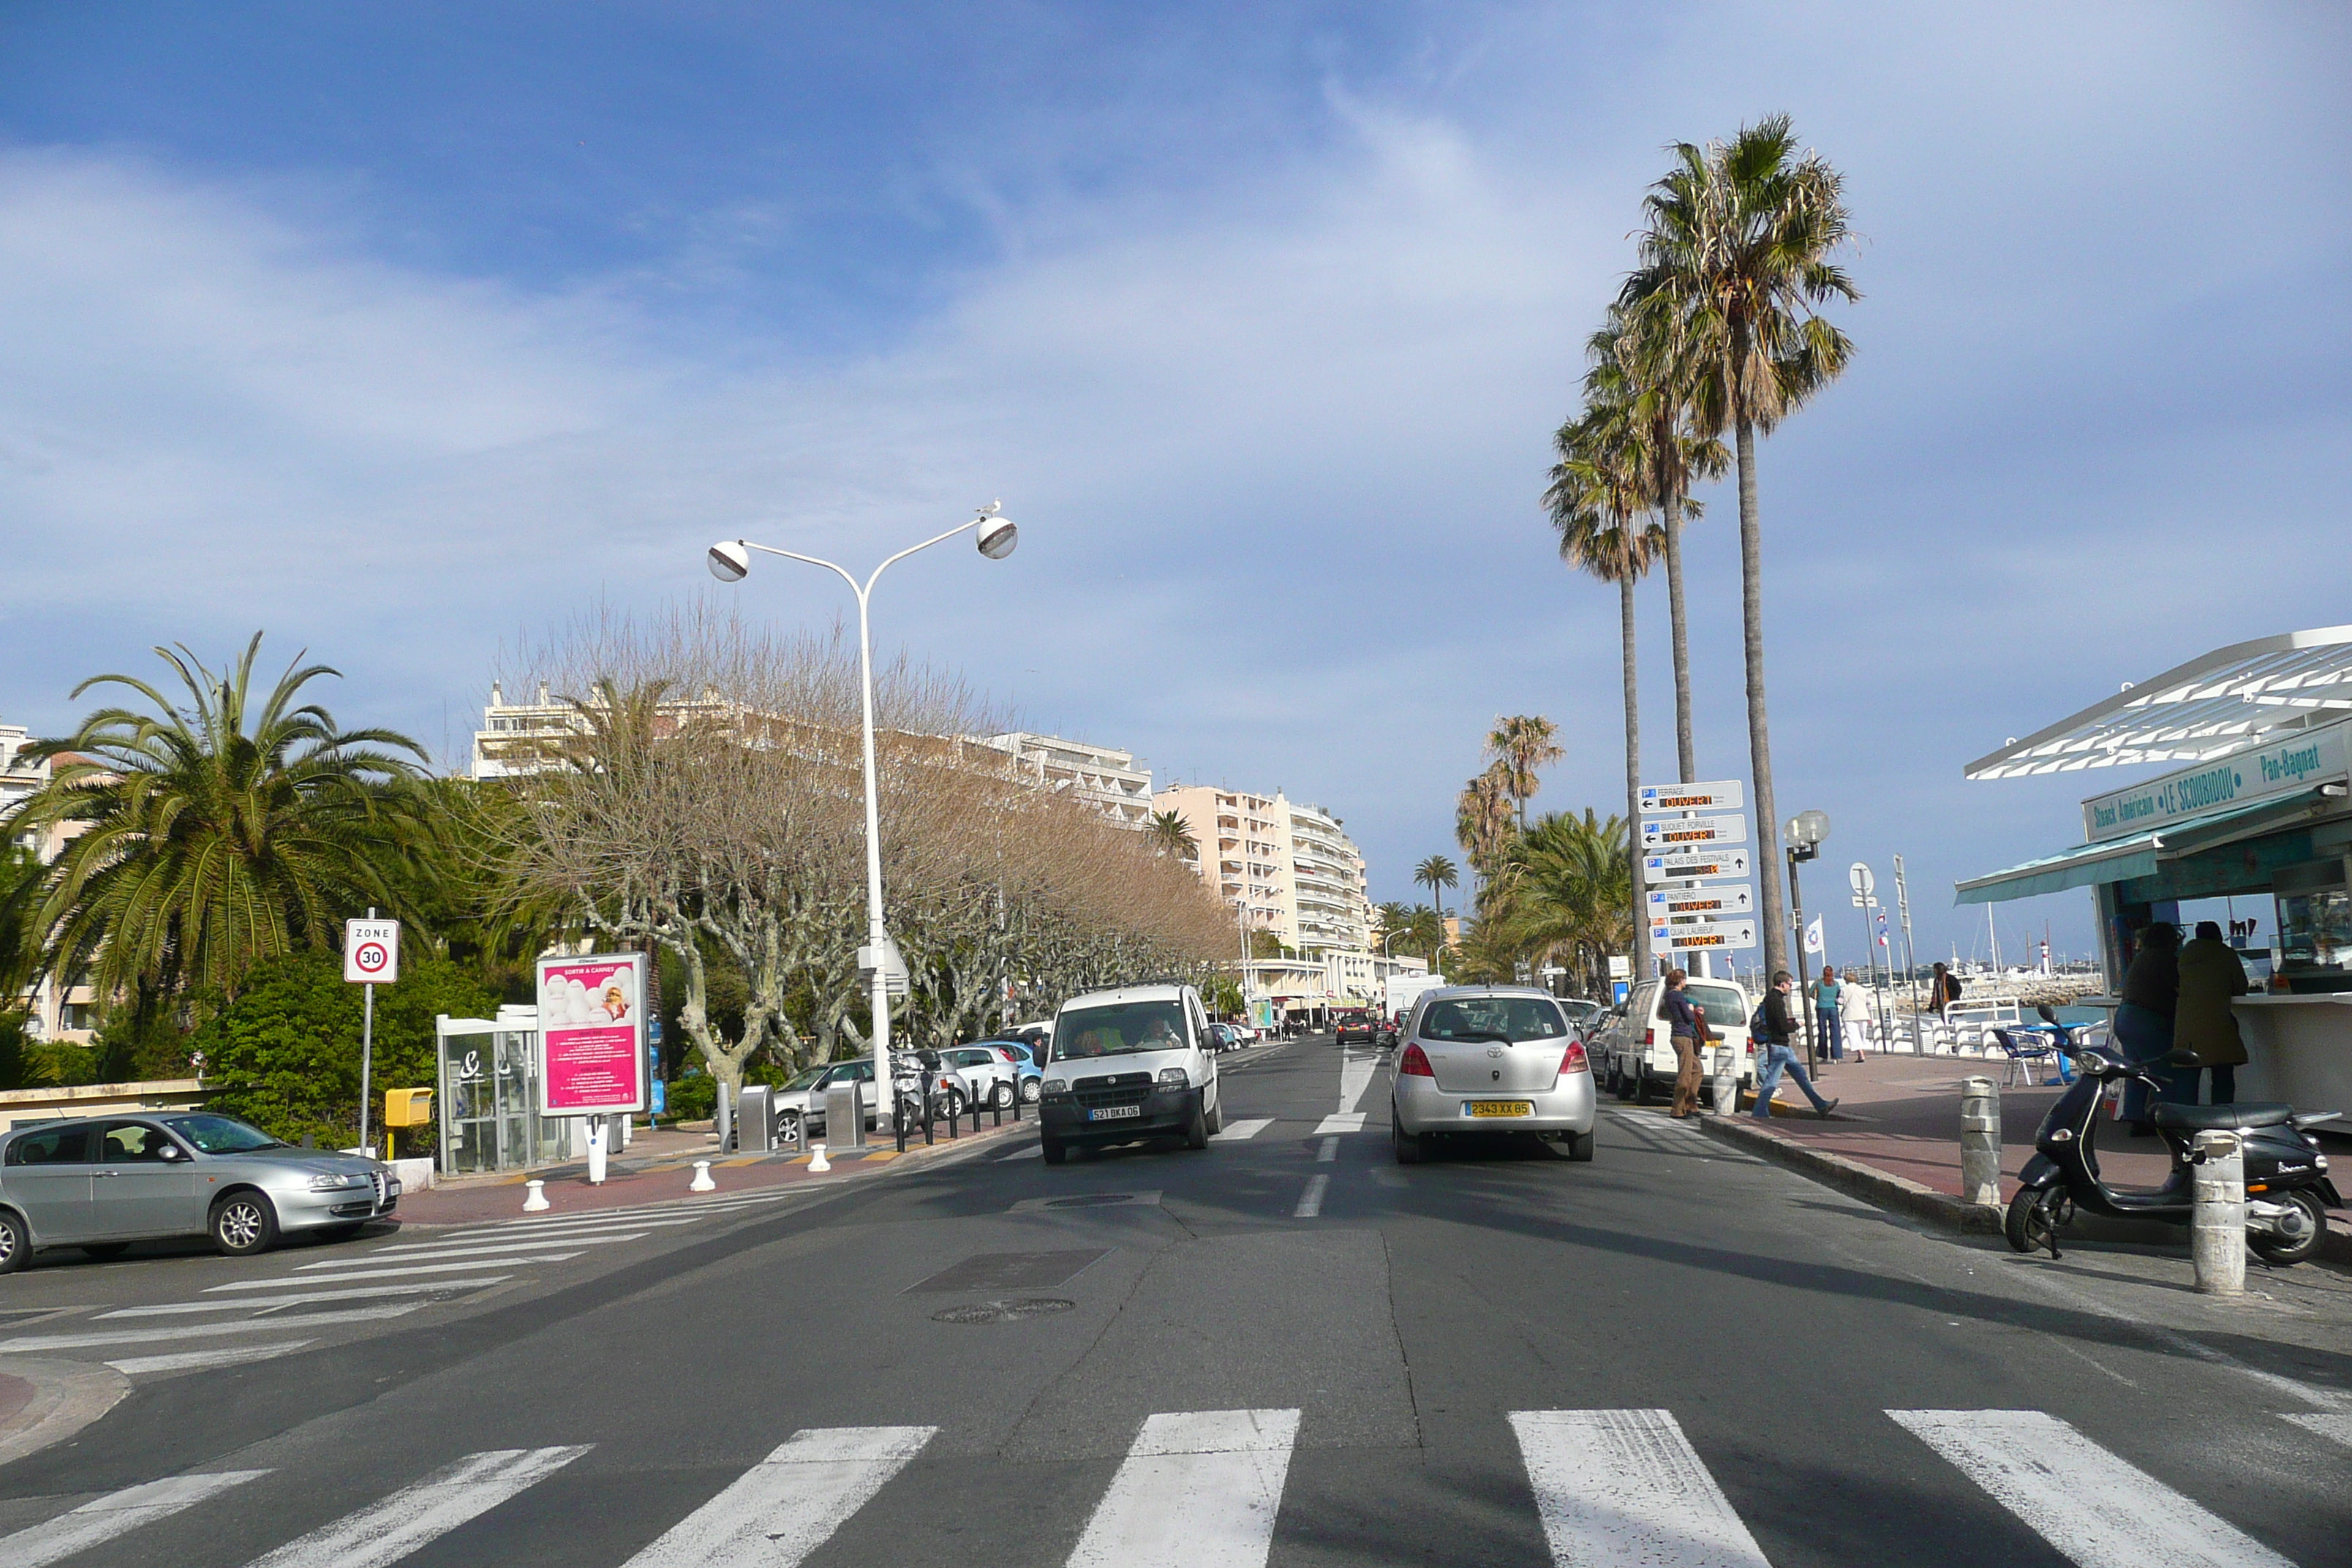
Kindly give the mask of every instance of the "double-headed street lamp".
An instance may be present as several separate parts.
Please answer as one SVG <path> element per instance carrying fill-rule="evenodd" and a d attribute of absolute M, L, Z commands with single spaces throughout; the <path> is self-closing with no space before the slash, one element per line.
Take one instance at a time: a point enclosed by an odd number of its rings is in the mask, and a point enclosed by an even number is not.
<path fill-rule="evenodd" d="M 1000 561 L 1012 553 L 1017 543 L 1017 529 L 992 500 L 968 521 L 888 557 L 861 584 L 846 570 L 831 561 L 743 540 L 723 541 L 709 547 L 707 565 L 721 583 L 740 583 L 748 574 L 751 551 L 758 551 L 830 569 L 851 586 L 859 609 L 863 756 L 869 923 L 867 950 L 860 956 L 870 972 L 875 1108 L 877 1133 L 890 1131 L 895 1110 L 890 1093 L 893 1079 L 889 1059 L 889 980 L 892 970 L 903 967 L 886 929 L 878 831 L 878 803 L 869 609 L 870 594 L 884 571 L 900 560 L 968 531 L 977 531 L 976 546 L 985 558 Z"/>

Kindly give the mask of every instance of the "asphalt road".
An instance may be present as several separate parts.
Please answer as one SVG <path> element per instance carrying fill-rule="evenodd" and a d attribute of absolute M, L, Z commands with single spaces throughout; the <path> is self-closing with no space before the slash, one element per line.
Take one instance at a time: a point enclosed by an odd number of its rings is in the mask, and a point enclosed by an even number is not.
<path fill-rule="evenodd" d="M 516 1252 L 500 1230 L 430 1263 L 572 1257 L 482 1267 L 507 1281 L 427 1300 L 405 1316 L 319 1324 L 317 1343 L 245 1363 L 141 1373 L 129 1397 L 76 1437 L 0 1468 L 0 1564 L 437 1565 L 1163 1563 L 2124 1564 L 2352 1563 L 2352 1289 L 2315 1269 L 2263 1278 L 2239 1305 L 2189 1296 L 2177 1257 L 2077 1250 L 2061 1266 L 1916 1228 L 1645 1111 L 1606 1110 L 1595 1163 L 1575 1165 L 1537 1147 L 1397 1168 L 1387 1146 L 1385 1068 L 1318 1039 L 1227 1069 L 1228 1136 L 1207 1151 L 1119 1151 L 1048 1170 L 1027 1137 L 869 1184 L 656 1226 L 625 1214 L 599 1245 Z M 141 1266 L 152 1306 L 221 1293 L 194 1257 L 0 1281 L 0 1311 Z M 413 1252 L 314 1271 L 310 1249 L 237 1266 L 264 1282 L 422 1265 Z M 106 1331 L 79 1309 L 6 1330 L 14 1339 Z M 289 1315 L 414 1298 L 354 1297 L 277 1309 Z M 96 1357 L 116 1347 L 52 1345 L 8 1353 Z M 354 1250 L 424 1244 L 414 1230 Z"/>

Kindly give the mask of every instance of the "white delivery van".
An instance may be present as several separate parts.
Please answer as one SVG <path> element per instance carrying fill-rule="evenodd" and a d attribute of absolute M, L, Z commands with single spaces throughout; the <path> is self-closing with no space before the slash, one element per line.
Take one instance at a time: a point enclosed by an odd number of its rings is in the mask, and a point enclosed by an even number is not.
<path fill-rule="evenodd" d="M 1200 995 L 1191 985 L 1157 984 L 1092 993 L 1066 1001 L 1055 1018 L 1038 1103 L 1043 1155 L 1048 1164 L 1063 1164 L 1069 1151 L 1175 1135 L 1198 1151 L 1223 1126 L 1214 1050 Z"/>
<path fill-rule="evenodd" d="M 1654 976 L 1633 986 L 1622 1012 L 1612 1014 L 1599 1035 L 1595 1066 L 1605 1087 L 1622 1098 L 1643 1103 L 1671 1097 L 1679 1068 L 1664 1007 L 1664 979 Z M 1705 1010 L 1707 1025 L 1719 1042 L 1738 1051 L 1740 1085 L 1751 1087 L 1755 1079 L 1755 1055 L 1747 1025 L 1755 1004 L 1742 986 L 1728 979 L 1692 976 L 1686 984 L 1689 1000 Z M 1713 1060 L 1702 1059 L 1702 1090 L 1711 1094 Z"/>

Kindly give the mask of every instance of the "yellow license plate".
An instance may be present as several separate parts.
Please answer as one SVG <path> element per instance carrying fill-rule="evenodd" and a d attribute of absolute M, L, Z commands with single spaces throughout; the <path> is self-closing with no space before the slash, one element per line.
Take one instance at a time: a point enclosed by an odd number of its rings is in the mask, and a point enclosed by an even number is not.
<path fill-rule="evenodd" d="M 1478 1100 L 1469 1102 L 1467 1107 L 1468 1114 L 1474 1117 L 1520 1117 L 1532 1116 L 1534 1109 L 1531 1102 L 1521 1100 Z"/>

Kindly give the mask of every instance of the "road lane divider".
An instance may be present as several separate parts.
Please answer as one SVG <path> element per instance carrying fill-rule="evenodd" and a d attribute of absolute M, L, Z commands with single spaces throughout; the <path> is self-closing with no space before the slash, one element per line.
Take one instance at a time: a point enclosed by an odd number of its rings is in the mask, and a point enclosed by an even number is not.
<path fill-rule="evenodd" d="M 1318 1173 L 1310 1178 L 1294 1211 L 1294 1217 L 1307 1218 L 1318 1216 L 1330 1179 L 1328 1175 Z"/>

